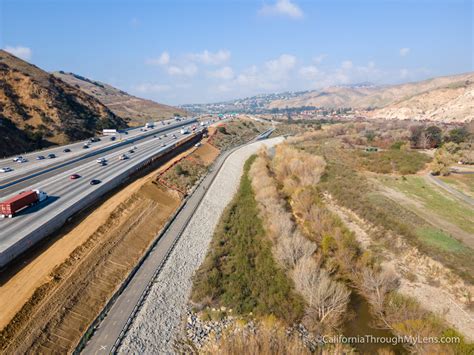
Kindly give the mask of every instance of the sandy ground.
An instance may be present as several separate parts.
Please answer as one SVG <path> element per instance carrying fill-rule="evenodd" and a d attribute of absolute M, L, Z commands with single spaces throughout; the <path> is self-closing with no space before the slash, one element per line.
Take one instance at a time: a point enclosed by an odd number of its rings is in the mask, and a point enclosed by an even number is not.
<path fill-rule="evenodd" d="M 28 352 L 41 353 L 68 352 L 72 349 L 82 334 L 149 245 L 169 217 L 180 203 L 180 196 L 174 191 L 168 190 L 154 181 L 157 175 L 168 168 L 177 160 L 197 151 L 201 159 L 212 159 L 217 153 L 204 144 L 198 148 L 194 147 L 176 157 L 153 172 L 135 181 L 103 202 L 88 216 L 67 232 L 59 236 L 56 241 L 3 283 L 0 289 L 0 303 L 2 307 L 0 314 L 0 325 L 3 329 L 0 335 L 0 352 Z"/>
<path fill-rule="evenodd" d="M 397 255 L 383 247 L 384 266 L 396 271 L 400 278 L 401 284 L 398 291 L 407 296 L 415 298 L 424 308 L 440 316 L 471 340 L 474 340 L 474 312 L 466 307 L 466 294 L 474 294 L 474 287 L 465 284 L 463 280 L 446 268 L 440 263 L 424 255 L 414 248 L 406 245 L 399 237 L 397 243 L 405 252 L 401 255 Z M 334 200 L 326 196 L 327 205 L 331 211 L 339 216 L 349 229 L 353 231 L 358 241 L 365 250 L 377 245 L 370 236 L 370 225 L 351 211 L 336 204 Z M 415 274 L 415 280 L 406 278 L 406 274 Z M 431 283 L 432 279 L 436 280 L 436 284 Z"/>

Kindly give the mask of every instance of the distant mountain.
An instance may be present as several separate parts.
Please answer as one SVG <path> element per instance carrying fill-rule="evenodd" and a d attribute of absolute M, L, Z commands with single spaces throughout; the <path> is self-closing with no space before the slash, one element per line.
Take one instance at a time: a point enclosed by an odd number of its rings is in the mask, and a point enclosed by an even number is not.
<path fill-rule="evenodd" d="M 292 98 L 275 100 L 268 103 L 267 109 L 282 109 L 308 106 L 330 108 L 338 108 L 349 107 L 357 109 L 376 109 L 370 112 L 370 116 L 391 119 L 415 119 L 419 120 L 426 119 L 432 120 L 465 122 L 473 119 L 474 72 L 459 75 L 440 77 L 422 81 L 404 84 L 387 86 L 359 85 L 331 87 L 321 90 L 310 91 Z"/>
<path fill-rule="evenodd" d="M 449 122 L 467 122 L 474 121 L 474 81 L 473 75 L 469 78 L 454 82 L 448 85 L 437 88 L 407 97 L 389 104 L 382 108 L 368 113 L 370 117 L 389 119 L 400 119 L 427 120 Z"/>
<path fill-rule="evenodd" d="M 12 154 L 41 147 L 54 143 L 65 143 L 90 137 L 104 128 L 113 127 L 120 128 L 128 126 L 122 118 L 117 116 L 98 100 L 91 96 L 33 65 L 26 62 L 0 49 L 0 123 L 2 135 L 0 146 L 0 156 Z"/>
<path fill-rule="evenodd" d="M 107 84 L 89 79 L 73 73 L 67 73 L 60 71 L 52 74 L 69 84 L 78 88 L 99 100 L 118 116 L 128 121 L 132 125 L 140 125 L 152 120 L 161 120 L 169 118 L 176 114 L 183 116 L 187 114 L 185 110 L 157 103 L 153 101 L 140 98 L 131 95 L 125 92 Z"/>

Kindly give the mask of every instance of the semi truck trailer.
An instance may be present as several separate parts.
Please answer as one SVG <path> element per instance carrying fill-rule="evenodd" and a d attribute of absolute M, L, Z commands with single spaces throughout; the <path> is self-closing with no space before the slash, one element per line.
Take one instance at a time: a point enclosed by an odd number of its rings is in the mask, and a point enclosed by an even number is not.
<path fill-rule="evenodd" d="M 29 191 L 24 191 L 13 197 L 7 200 L 0 203 L 0 218 L 4 218 L 6 217 L 11 218 L 17 213 L 24 209 L 41 202 L 48 198 L 48 196 L 45 192 L 38 190 L 27 190 Z"/>

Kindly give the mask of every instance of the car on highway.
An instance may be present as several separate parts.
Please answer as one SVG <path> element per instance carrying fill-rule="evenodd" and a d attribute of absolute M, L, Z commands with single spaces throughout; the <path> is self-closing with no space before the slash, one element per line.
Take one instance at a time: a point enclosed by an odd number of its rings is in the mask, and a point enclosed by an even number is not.
<path fill-rule="evenodd" d="M 195 145 L 195 147 L 197 147 L 201 146 L 201 142 L 197 142 Z"/>
<path fill-rule="evenodd" d="M 71 149 L 67 148 L 62 151 L 66 153 L 71 152 Z"/>
<path fill-rule="evenodd" d="M 167 137 L 167 134 L 164 134 L 163 137 Z"/>
<path fill-rule="evenodd" d="M 88 149 L 89 147 L 89 145 L 88 144 L 84 144 L 82 148 L 84 149 Z"/>
<path fill-rule="evenodd" d="M 111 137 L 110 138 L 111 141 L 115 141 L 116 139 L 117 138 L 113 136 Z"/>
<path fill-rule="evenodd" d="M 56 155 L 54 153 L 50 153 L 50 155 L 49 153 L 47 157 L 50 159 L 52 159 L 56 158 Z"/>
<path fill-rule="evenodd" d="M 101 183 L 101 180 L 95 179 L 94 179 L 90 181 L 90 185 L 97 185 Z"/>
<path fill-rule="evenodd" d="M 18 162 L 24 159 L 22 156 L 18 156 L 14 158 L 13 159 L 14 162 Z"/>
<path fill-rule="evenodd" d="M 163 143 L 162 142 L 161 147 L 165 147 L 165 145 L 167 144 Z"/>
<path fill-rule="evenodd" d="M 100 164 L 108 161 L 107 160 L 107 159 L 103 157 L 96 159 L 96 162 Z"/>
<path fill-rule="evenodd" d="M 88 142 L 91 143 L 97 142 L 101 141 L 101 139 L 97 137 L 92 137 L 94 138 L 90 138 Z"/>
<path fill-rule="evenodd" d="M 176 139 L 177 139 L 177 137 L 174 133 L 173 135 L 173 138 Z"/>
<path fill-rule="evenodd" d="M 160 136 L 157 138 L 160 140 L 163 138 Z"/>
<path fill-rule="evenodd" d="M 36 157 L 36 160 L 42 160 L 46 159 L 45 156 L 41 155 L 40 155 Z"/>
<path fill-rule="evenodd" d="M 28 160 L 24 158 L 18 160 L 15 162 L 20 163 L 24 163 L 28 162 Z"/>
<path fill-rule="evenodd" d="M 13 171 L 13 169 L 9 167 L 2 167 L 4 168 L 0 168 L 0 173 L 5 173 Z"/>
<path fill-rule="evenodd" d="M 134 149 L 130 149 L 128 152 L 132 154 L 136 151 L 132 150 Z"/>
<path fill-rule="evenodd" d="M 123 154 L 119 156 L 119 160 L 125 160 L 130 158 L 125 154 Z"/>
<path fill-rule="evenodd" d="M 81 177 L 80 175 L 75 173 L 75 174 L 70 175 L 69 179 L 70 178 L 72 180 L 73 180 L 77 179 Z"/>

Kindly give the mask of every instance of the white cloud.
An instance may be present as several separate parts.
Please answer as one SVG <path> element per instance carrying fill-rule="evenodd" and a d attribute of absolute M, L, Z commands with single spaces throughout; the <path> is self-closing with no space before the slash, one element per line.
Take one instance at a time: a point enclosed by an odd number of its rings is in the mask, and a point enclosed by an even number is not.
<path fill-rule="evenodd" d="M 233 78 L 234 76 L 234 72 L 232 68 L 228 66 L 226 66 L 211 72 L 208 74 L 212 77 L 225 80 L 229 80 Z"/>
<path fill-rule="evenodd" d="M 197 74 L 198 69 L 196 65 L 192 63 L 188 63 L 181 66 L 174 65 L 167 67 L 167 71 L 169 75 L 184 76 L 192 77 L 193 76 Z"/>
<path fill-rule="evenodd" d="M 188 55 L 189 59 L 198 62 L 209 65 L 219 65 L 229 60 L 231 56 L 230 51 L 222 49 L 214 53 L 206 50 L 200 53 L 192 53 Z"/>
<path fill-rule="evenodd" d="M 277 75 L 284 75 L 291 69 L 295 66 L 296 62 L 296 57 L 292 55 L 286 54 L 282 54 L 281 56 L 273 60 L 267 61 L 265 64 L 266 69 L 270 72 Z"/>
<path fill-rule="evenodd" d="M 277 0 L 273 5 L 269 5 L 265 4 L 260 10 L 259 12 L 261 15 L 270 16 L 277 15 L 286 16 L 294 19 L 303 18 L 303 12 L 299 6 L 294 3 L 290 0 Z"/>
<path fill-rule="evenodd" d="M 28 60 L 31 59 L 32 54 L 32 50 L 30 48 L 21 46 L 15 46 L 17 47 L 9 46 L 5 46 L 4 50 L 24 60 Z"/>
<path fill-rule="evenodd" d="M 143 94 L 156 93 L 168 91 L 172 88 L 169 85 L 153 83 L 143 83 L 135 86 L 133 88 L 135 91 Z"/>
<path fill-rule="evenodd" d="M 326 58 L 328 57 L 328 55 L 323 53 L 324 54 L 321 54 L 313 58 L 314 63 L 319 64 Z"/>
<path fill-rule="evenodd" d="M 299 75 L 303 78 L 309 80 L 316 78 L 320 73 L 320 72 L 316 66 L 310 65 L 311 66 L 306 66 L 299 69 Z"/>
<path fill-rule="evenodd" d="M 146 64 L 153 65 L 168 65 L 170 62 L 170 56 L 168 52 L 166 51 L 164 51 L 159 57 L 155 58 L 150 58 L 146 60 Z"/>
<path fill-rule="evenodd" d="M 406 48 L 401 48 L 399 52 L 400 54 L 400 56 L 404 57 L 408 55 L 410 52 L 410 48 L 408 48 L 404 47 Z"/>
<path fill-rule="evenodd" d="M 347 70 L 352 69 L 353 65 L 352 61 L 348 60 L 344 60 L 346 61 L 343 61 L 341 65 L 342 69 L 343 69 Z"/>

